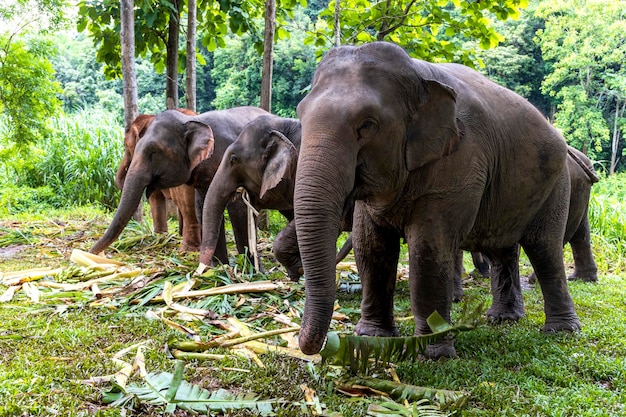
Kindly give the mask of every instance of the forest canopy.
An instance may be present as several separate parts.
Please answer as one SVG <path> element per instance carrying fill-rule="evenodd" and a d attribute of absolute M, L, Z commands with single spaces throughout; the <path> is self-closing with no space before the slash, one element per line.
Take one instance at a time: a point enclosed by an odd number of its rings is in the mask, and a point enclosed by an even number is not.
<path fill-rule="evenodd" d="M 306 95 L 311 77 L 322 54 L 336 43 L 363 43 L 382 39 L 400 44 L 413 56 L 435 62 L 450 61 L 468 64 L 528 99 L 562 132 L 569 143 L 593 158 L 597 170 L 608 174 L 626 169 L 624 161 L 626 122 L 626 41 L 626 3 L 609 0 L 531 0 L 486 0 L 479 2 L 428 0 L 386 3 L 348 0 L 340 2 L 280 0 L 277 9 L 271 110 L 280 116 L 294 117 L 297 104 Z M 119 161 L 123 110 L 119 39 L 119 1 L 110 0 L 86 0 L 73 7 L 60 0 L 19 0 L 0 4 L 0 152 L 5 178 L 36 187 L 41 185 L 40 175 L 23 172 L 52 152 L 43 150 L 66 133 L 58 128 L 87 113 L 111 120 L 111 131 L 97 133 L 109 137 L 112 143 L 104 166 L 111 171 Z M 198 112 L 241 105 L 259 105 L 263 34 L 263 3 L 256 0 L 237 1 L 198 1 L 197 73 L 196 98 Z M 139 113 L 155 113 L 165 109 L 165 31 L 172 2 L 135 1 L 136 67 Z M 186 29 L 180 24 L 179 57 L 179 106 L 185 107 L 184 64 Z M 186 2 L 181 3 L 181 21 L 186 19 Z M 114 185 L 104 179 L 103 190 Z M 96 194 L 112 195 L 114 188 Z M 47 178 L 70 174 L 50 173 Z M 107 178 L 105 172 L 94 177 Z"/>

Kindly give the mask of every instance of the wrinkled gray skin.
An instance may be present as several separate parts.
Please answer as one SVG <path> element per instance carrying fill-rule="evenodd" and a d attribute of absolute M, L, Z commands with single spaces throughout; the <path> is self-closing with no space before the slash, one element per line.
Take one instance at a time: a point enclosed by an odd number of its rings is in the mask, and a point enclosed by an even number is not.
<path fill-rule="evenodd" d="M 256 210 L 271 209 L 280 211 L 290 222 L 276 237 L 273 243 L 273 250 L 278 261 L 282 263 L 291 279 L 296 280 L 301 276 L 302 270 L 293 219 L 293 193 L 301 135 L 301 125 L 297 119 L 285 118 L 272 115 L 259 117 L 248 124 L 236 140 L 226 149 L 208 192 L 211 198 L 205 200 L 202 213 L 203 223 L 200 262 L 207 265 L 214 255 L 219 237 L 220 225 L 223 221 L 224 206 L 237 195 L 237 191 L 241 186 L 247 190 L 251 203 Z"/>
<path fill-rule="evenodd" d="M 225 110 L 209 111 L 196 116 L 185 115 L 175 110 L 168 110 L 157 114 L 136 146 L 134 155 L 127 171 L 121 198 L 118 208 L 109 227 L 103 236 L 95 243 L 90 252 L 99 253 L 115 241 L 129 221 L 145 190 L 147 197 L 155 190 L 175 187 L 183 184 L 192 185 L 196 190 L 196 207 L 202 204 L 204 197 L 225 150 L 237 137 L 247 123 L 259 116 L 269 114 L 260 108 L 245 106 Z M 239 200 L 228 207 L 239 252 L 244 254 L 247 237 L 245 207 Z M 228 263 L 224 231 L 222 226 L 219 248 L 215 255 L 220 262 Z"/>
<path fill-rule="evenodd" d="M 160 190 L 155 189 L 151 194 L 148 200 L 150 207 L 155 233 L 167 233 L 168 229 L 167 222 L 168 215 L 167 210 L 167 199 L 171 199 L 177 207 L 179 226 L 179 232 L 182 236 L 181 251 L 198 251 L 201 243 L 200 227 L 195 210 L 195 192 L 192 186 L 184 184 L 173 188 Z M 128 170 L 132 161 L 137 143 L 142 138 L 155 116 L 151 114 L 140 114 L 130 125 L 124 136 L 124 153 L 115 177 L 117 187 L 122 190 Z M 189 109 L 175 109 L 180 112 L 189 115 L 198 115 Z"/>
<path fill-rule="evenodd" d="M 568 280 L 579 280 L 589 282 L 594 282 L 598 281 L 597 268 L 591 248 L 591 241 L 588 214 L 588 204 L 592 185 L 600 180 L 593 168 L 593 164 L 585 154 L 572 147 L 568 146 L 567 166 L 569 171 L 571 188 L 569 203 L 569 209 L 564 241 L 570 244 L 575 264 L 574 272 L 568 276 Z M 484 276 L 490 276 L 490 263 L 488 257 L 478 252 L 473 252 L 472 257 L 476 269 Z M 462 256 L 460 256 L 455 275 L 454 299 L 459 299 L 463 296 L 462 281 Z M 529 277 L 530 282 L 536 281 L 536 276 L 533 272 Z"/>
<path fill-rule="evenodd" d="M 521 244 L 534 266 L 544 295 L 545 331 L 581 329 L 568 289 L 563 262 L 563 243 L 570 190 L 566 164 L 567 147 L 563 138 L 528 101 L 468 68 L 457 64 L 434 64 L 412 59 L 397 45 L 379 42 L 356 47 L 344 46 L 331 49 L 318 65 L 309 94 L 300 102 L 297 110 L 302 126 L 302 140 L 294 194 L 296 229 L 305 274 L 306 296 L 299 341 L 302 352 L 312 355 L 321 349 L 328 330 L 335 298 L 335 246 L 346 201 L 355 200 L 352 237 L 355 256 L 363 287 L 361 317 L 355 328 L 356 334 L 385 336 L 398 335 L 393 315 L 393 298 L 401 238 L 408 242 L 411 304 L 418 335 L 430 332 L 426 319 L 434 310 L 450 321 L 455 257 L 460 249 L 488 253 L 494 264 L 492 280 L 497 283 L 490 312 L 493 317 L 510 317 L 522 303 L 517 266 L 517 243 Z M 456 355 L 451 338 L 429 347 L 425 355 L 433 358 Z"/>

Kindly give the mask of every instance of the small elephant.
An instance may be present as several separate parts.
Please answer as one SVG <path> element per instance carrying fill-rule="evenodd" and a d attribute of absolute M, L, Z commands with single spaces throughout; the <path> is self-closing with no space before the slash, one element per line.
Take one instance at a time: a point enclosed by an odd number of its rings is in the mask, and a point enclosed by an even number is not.
<path fill-rule="evenodd" d="M 155 233 L 164 233 L 168 232 L 167 219 L 167 210 L 166 199 L 171 199 L 178 209 L 179 231 L 182 236 L 181 250 L 186 251 L 198 251 L 200 246 L 200 226 L 195 211 L 195 193 L 193 187 L 184 184 L 170 189 L 156 190 L 148 198 Z M 151 114 L 140 114 L 131 124 L 124 137 L 124 153 L 116 174 L 116 185 L 122 191 L 128 168 L 130 167 L 137 143 L 143 136 L 156 116 Z M 180 112 L 192 116 L 198 114 L 193 111 L 186 109 L 175 109 Z"/>
<path fill-rule="evenodd" d="M 273 248 L 276 258 L 285 267 L 290 278 L 295 281 L 302 275 L 302 271 L 293 218 L 293 191 L 301 134 L 301 123 L 296 119 L 268 115 L 259 117 L 248 124 L 236 140 L 226 150 L 209 189 L 208 193 L 212 198 L 206 199 L 202 213 L 203 221 L 199 271 L 203 270 L 213 257 L 217 243 L 225 205 L 235 196 L 240 188 L 244 188 L 248 193 L 252 205 L 256 210 L 271 209 L 280 211 L 290 223 L 277 235 L 273 243 Z M 339 256 L 345 257 L 346 247 L 341 251 Z M 346 223 L 345 230 L 350 227 Z"/>
<path fill-rule="evenodd" d="M 393 299 L 401 238 L 407 242 L 409 253 L 409 283 L 416 334 L 430 333 L 427 318 L 435 310 L 449 322 L 453 291 L 455 260 L 459 249 L 486 253 L 493 263 L 494 305 L 490 313 L 497 317 L 509 315 L 509 309 L 522 305 L 520 277 L 514 273 L 517 267 L 517 246 L 519 242 L 534 265 L 544 295 L 545 331 L 574 331 L 581 328 L 567 284 L 563 262 L 563 247 L 570 187 L 566 166 L 567 144 L 559 132 L 525 99 L 469 68 L 456 64 L 435 64 L 410 58 L 403 49 L 389 42 L 376 42 L 358 46 L 339 46 L 328 51 L 316 69 L 308 95 L 298 104 L 297 113 L 302 125 L 302 140 L 294 193 L 295 224 L 305 277 L 306 297 L 299 339 L 300 349 L 307 354 L 319 353 L 328 331 L 335 298 L 335 244 L 346 202 L 355 201 L 352 235 L 354 253 L 363 288 L 360 319 L 355 328 L 356 335 L 392 336 L 399 334 L 394 319 Z M 425 353 L 430 358 L 456 356 L 452 338 L 430 345 Z"/>
<path fill-rule="evenodd" d="M 570 190 L 569 207 L 564 242 L 570 244 L 574 260 L 575 268 L 573 273 L 569 276 L 567 280 L 580 280 L 588 282 L 594 282 L 598 281 L 597 268 L 591 248 L 591 240 L 588 213 L 588 206 L 592 185 L 600 180 L 593 168 L 592 163 L 586 155 L 573 147 L 568 146 L 567 166 L 570 178 Z M 477 270 L 484 276 L 490 276 L 490 263 L 487 256 L 479 252 L 472 252 L 473 263 Z M 455 273 L 454 298 L 458 300 L 463 296 L 462 281 L 462 254 L 457 261 L 457 267 Z M 534 271 L 529 277 L 529 282 L 536 282 L 536 275 Z"/>
<path fill-rule="evenodd" d="M 269 113 L 257 107 L 245 106 L 230 109 L 210 111 L 196 116 L 187 115 L 175 110 L 168 110 L 157 114 L 146 130 L 141 140 L 137 143 L 133 157 L 127 171 L 121 198 L 118 208 L 110 225 L 105 233 L 91 248 L 91 253 L 99 253 L 115 241 L 129 221 L 145 190 L 148 197 L 156 190 L 171 188 L 186 184 L 194 187 L 196 209 L 203 204 L 206 192 L 216 171 L 224 151 L 236 138 L 246 124 L 255 118 Z M 247 238 L 245 205 L 240 199 L 227 205 L 239 253 L 244 253 Z M 228 263 L 228 257 L 223 227 L 215 256 L 220 262 Z"/>

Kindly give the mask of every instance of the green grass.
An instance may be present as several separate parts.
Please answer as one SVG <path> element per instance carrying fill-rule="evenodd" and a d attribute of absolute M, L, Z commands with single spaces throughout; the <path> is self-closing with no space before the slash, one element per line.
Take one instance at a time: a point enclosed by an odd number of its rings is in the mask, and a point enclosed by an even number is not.
<path fill-rule="evenodd" d="M 624 176 L 606 179 L 595 186 L 590 210 L 594 252 L 600 271 L 598 284 L 572 282 L 568 284 L 584 329 L 576 334 L 543 334 L 540 329 L 544 319 L 542 291 L 534 285 L 523 292 L 527 315 L 517 323 L 499 325 L 483 324 L 474 330 L 457 334 L 455 344 L 459 358 L 441 361 L 405 361 L 393 366 L 401 382 L 442 389 L 467 391 L 470 401 L 455 415 L 470 416 L 620 416 L 626 414 L 626 278 L 623 249 L 624 234 L 615 233 L 626 212 L 623 193 Z M 81 380 L 117 372 L 120 368 L 112 358 L 118 351 L 143 341 L 148 372 L 173 372 L 174 362 L 167 348 L 169 338 L 184 340 L 184 336 L 161 321 L 146 317 L 146 312 L 162 310 L 163 304 L 130 305 L 122 296 L 99 306 L 90 292 L 71 292 L 49 295 L 42 290 L 41 303 L 35 304 L 21 291 L 11 303 L 0 303 L 0 416 L 82 416 L 163 415 L 164 408 L 139 402 L 128 403 L 125 409 L 104 404 L 103 395 L 112 384 L 92 386 Z M 187 361 L 183 379 L 210 390 L 224 388 L 238 394 L 253 393 L 260 399 L 282 399 L 274 408 L 277 416 L 312 415 L 312 405 L 306 405 L 302 385 L 314 389 L 327 414 L 335 412 L 345 416 L 366 416 L 368 405 L 384 401 L 376 396 L 351 398 L 337 391 L 335 383 L 345 371 L 323 365 L 310 366 L 302 361 L 273 354 L 259 356 L 265 367 L 223 348 L 211 351 L 227 355 L 222 361 Z M 106 228 L 111 215 L 96 207 L 5 215 L 0 223 L 0 272 L 44 266 L 67 268 L 72 248 L 87 250 Z M 244 264 L 208 279 L 219 285 L 248 280 L 270 279 L 283 285 L 279 291 L 264 294 L 215 296 L 186 303 L 193 308 L 212 308 L 220 319 L 234 315 L 258 331 L 277 327 L 272 314 L 284 314 L 297 320 L 303 306 L 303 284 L 290 282 L 271 257 L 271 234 L 261 232 L 260 241 L 268 276 L 242 274 Z M 161 271 L 136 297 L 160 291 L 166 281 L 184 283 L 197 264 L 197 254 L 179 253 L 180 239 L 173 234 L 176 224 L 170 223 L 171 236 L 154 236 L 147 224 L 131 224 L 108 254 L 132 265 Z M 347 315 L 348 321 L 333 321 L 333 330 L 349 331 L 359 318 L 360 293 L 338 293 L 338 312 Z M 490 299 L 488 279 L 465 277 L 466 294 L 477 302 Z M 407 281 L 403 277 L 398 283 L 395 314 L 399 318 L 410 316 Z M 204 340 L 224 332 L 209 321 L 185 323 L 195 329 Z M 402 335 L 413 334 L 413 320 L 398 321 Z M 389 369 L 375 368 L 372 374 L 390 379 Z M 254 416 L 253 411 L 229 411 L 226 416 Z M 566 251 L 566 265 L 572 266 L 571 252 Z M 459 318 L 460 306 L 454 305 L 453 318 Z M 185 416 L 192 414 L 178 409 L 174 415 Z M 523 259 L 522 273 L 528 273 L 529 267 Z M 135 374 L 130 381 L 140 383 L 142 378 Z M 272 224 L 283 221 L 271 215 Z M 471 271 L 471 264 L 466 257 L 466 268 Z M 123 357 L 132 363 L 133 354 Z M 231 248 L 233 263 L 238 261 Z M 0 295 L 7 289 L 0 284 Z"/>

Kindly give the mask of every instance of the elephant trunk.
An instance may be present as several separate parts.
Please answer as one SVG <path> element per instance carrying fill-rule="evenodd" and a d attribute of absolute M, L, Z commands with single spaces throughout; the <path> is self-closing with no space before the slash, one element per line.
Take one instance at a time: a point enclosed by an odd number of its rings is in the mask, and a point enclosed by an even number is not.
<path fill-rule="evenodd" d="M 129 169 L 129 175 L 127 175 L 122 192 L 121 198 L 116 212 L 108 228 L 105 233 L 94 245 L 90 250 L 91 253 L 100 253 L 110 245 L 117 239 L 132 217 L 140 203 L 143 191 L 149 183 L 150 178 L 142 174 L 133 174 Z"/>
<path fill-rule="evenodd" d="M 294 194 L 294 206 L 298 241 L 305 277 L 305 306 L 299 338 L 299 347 L 304 354 L 314 354 L 320 351 L 326 338 L 332 315 L 336 292 L 336 241 L 341 229 L 341 220 L 345 203 L 354 183 L 354 162 L 346 160 L 351 153 L 346 149 L 341 149 L 340 141 L 326 141 L 326 145 L 319 146 L 320 141 L 313 139 L 315 146 L 305 146 L 307 140 L 303 135 L 303 147 L 300 154 Z"/>
<path fill-rule="evenodd" d="M 201 265 L 207 266 L 211 265 L 222 230 L 224 215 L 224 211 L 229 201 L 235 193 L 236 189 L 236 185 L 226 179 L 229 175 L 220 168 L 216 173 L 207 192 L 202 211 L 202 241 L 199 260 Z"/>
<path fill-rule="evenodd" d="M 128 165 L 123 162 L 125 161 L 122 161 L 122 162 L 118 168 L 115 178 L 116 185 L 118 189 L 123 190 L 123 188 L 126 176 Z"/>

